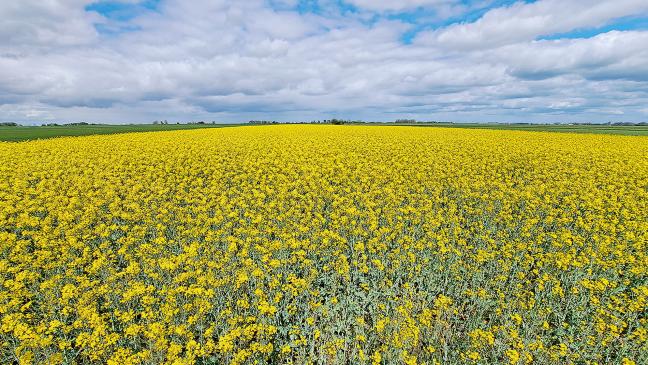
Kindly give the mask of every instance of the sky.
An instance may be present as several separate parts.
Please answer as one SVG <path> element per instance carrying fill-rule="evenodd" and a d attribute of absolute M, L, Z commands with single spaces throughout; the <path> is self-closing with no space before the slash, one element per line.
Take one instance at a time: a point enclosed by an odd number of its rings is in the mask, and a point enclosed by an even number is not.
<path fill-rule="evenodd" d="M 465 122 L 648 122 L 648 0 L 549 0 L 527 1 L 487 0 L 134 0 L 105 1 L 79 0 L 0 1 L 0 120 L 31 124 L 58 122 L 149 123 L 155 120 L 238 122 L 253 120 L 303 121 L 337 118 L 371 121 L 407 119 Z"/>

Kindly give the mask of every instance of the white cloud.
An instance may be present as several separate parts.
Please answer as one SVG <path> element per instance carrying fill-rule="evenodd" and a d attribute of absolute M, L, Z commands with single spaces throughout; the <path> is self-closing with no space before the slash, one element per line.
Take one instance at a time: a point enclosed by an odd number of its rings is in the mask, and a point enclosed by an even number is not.
<path fill-rule="evenodd" d="M 512 75 L 520 78 L 531 79 L 540 79 L 563 74 L 578 74 L 585 78 L 597 80 L 608 79 L 624 79 L 648 81 L 648 50 L 646 46 L 648 42 L 648 32 L 636 31 L 620 32 L 616 30 L 586 39 L 576 39 L 545 41 L 537 41 L 512 45 L 491 52 L 499 62 L 506 62 Z"/>
<path fill-rule="evenodd" d="M 475 23 L 449 26 L 429 33 L 413 44 L 404 44 L 400 37 L 412 26 L 396 20 L 367 21 L 362 18 L 297 13 L 286 9 L 295 4 L 284 1 L 278 10 L 263 0 L 236 1 L 216 0 L 164 0 L 156 11 L 144 13 L 127 22 L 137 31 L 107 35 L 98 34 L 92 24 L 110 22 L 98 14 L 84 11 L 87 1 L 30 1 L 0 4 L 0 14 L 13 17 L 13 25 L 0 28 L 0 120 L 82 120 L 112 122 L 144 122 L 156 119 L 182 120 L 311 119 L 342 117 L 387 120 L 404 116 L 424 119 L 487 120 L 528 120 L 545 121 L 569 116 L 580 121 L 637 118 L 648 101 L 648 54 L 643 45 L 648 44 L 648 31 L 612 31 L 592 38 L 536 42 L 536 36 L 600 23 L 647 8 L 640 2 L 626 0 L 589 2 L 593 9 L 570 20 L 555 1 L 541 1 L 493 10 Z M 440 6 L 451 1 L 372 2 L 376 11 L 397 11 L 398 6 Z M 6 34 L 12 26 L 21 36 Z M 575 12 L 574 3 L 564 4 Z M 538 11 L 536 19 L 530 9 Z"/>
<path fill-rule="evenodd" d="M 518 2 L 510 6 L 491 10 L 474 23 L 457 24 L 441 29 L 420 34 L 417 41 L 429 45 L 454 49 L 469 50 L 480 48 L 488 48 L 520 42 L 533 40 L 540 36 L 566 32 L 576 29 L 601 26 L 617 18 L 628 16 L 635 16 L 648 13 L 648 2 L 644 0 L 616 0 L 612 1 L 588 0 L 571 1 L 557 0 L 542 0 L 529 3 Z"/>
<path fill-rule="evenodd" d="M 84 12 L 84 6 L 91 2 L 86 0 L 53 0 L 47 1 L 27 0 L 19 1 L 3 1 L 0 5 L 0 45 L 4 52 L 20 52 L 28 46 L 61 46 L 87 44 L 96 40 L 97 33 L 91 22 L 98 20 L 98 15 Z"/>

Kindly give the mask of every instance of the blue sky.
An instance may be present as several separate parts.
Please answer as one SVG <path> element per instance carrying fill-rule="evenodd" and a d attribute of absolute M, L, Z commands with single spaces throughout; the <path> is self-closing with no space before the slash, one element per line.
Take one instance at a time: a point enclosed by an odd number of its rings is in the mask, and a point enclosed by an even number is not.
<path fill-rule="evenodd" d="M 88 4 L 85 8 L 86 11 L 94 11 L 99 13 L 107 18 L 120 21 L 127 21 L 148 11 L 155 11 L 159 5 L 160 1 L 158 0 L 148 0 L 139 2 L 131 3 L 108 1 L 99 1 Z"/>
<path fill-rule="evenodd" d="M 47 2 L 27 0 L 0 4 L 0 16 L 8 20 L 0 29 L 0 120 L 33 123 L 60 121 L 130 122 L 210 120 L 234 123 L 251 119 L 300 120 L 343 118 L 385 121 L 401 118 L 428 120 L 501 122 L 574 122 L 647 121 L 648 110 L 648 3 L 644 0 L 548 0 L 526 1 L 492 0 L 233 0 L 122 0 L 118 1 L 58 0 Z"/>

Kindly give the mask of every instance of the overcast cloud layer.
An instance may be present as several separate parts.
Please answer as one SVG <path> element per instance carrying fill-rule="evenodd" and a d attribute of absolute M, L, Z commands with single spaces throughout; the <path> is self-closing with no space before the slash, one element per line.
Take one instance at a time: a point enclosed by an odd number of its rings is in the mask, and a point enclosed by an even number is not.
<path fill-rule="evenodd" d="M 401 118 L 462 121 L 573 122 L 648 121 L 648 0 L 545 0 L 521 2 L 488 0 L 465 1 L 455 0 L 244 0 L 163 0 L 157 1 L 23 0 L 0 2 L 0 121 L 31 123 L 78 121 L 125 123 L 157 120 L 238 122 L 257 118 L 289 121 L 340 118 L 386 121 Z"/>

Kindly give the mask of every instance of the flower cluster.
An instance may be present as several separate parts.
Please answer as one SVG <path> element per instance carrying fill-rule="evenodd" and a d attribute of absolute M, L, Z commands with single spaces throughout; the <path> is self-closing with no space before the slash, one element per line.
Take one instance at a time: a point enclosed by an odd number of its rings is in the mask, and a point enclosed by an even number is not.
<path fill-rule="evenodd" d="M 636 137 L 410 127 L 321 126 L 252 126 L 236 128 L 65 138 L 0 145 L 0 363 L 215 364 L 495 364 L 648 364 L 648 139 Z"/>

